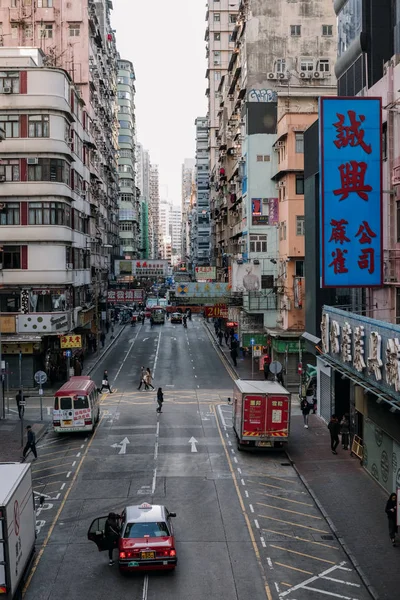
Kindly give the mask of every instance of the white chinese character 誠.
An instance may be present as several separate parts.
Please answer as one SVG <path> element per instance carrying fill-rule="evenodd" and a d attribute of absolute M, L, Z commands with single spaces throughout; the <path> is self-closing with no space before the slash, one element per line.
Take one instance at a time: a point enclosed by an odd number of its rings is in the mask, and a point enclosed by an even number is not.
<path fill-rule="evenodd" d="M 367 361 L 369 371 L 374 374 L 377 381 L 382 381 L 382 373 L 381 371 L 383 364 L 381 357 L 381 348 L 382 342 L 381 337 L 378 332 L 374 331 L 370 333 L 369 340 L 369 355 Z"/>
<path fill-rule="evenodd" d="M 385 363 L 386 380 L 387 384 L 395 388 L 396 392 L 400 391 L 400 344 L 398 338 L 387 339 L 386 352 L 386 365 Z"/>
<path fill-rule="evenodd" d="M 346 321 L 342 328 L 342 338 L 341 357 L 343 362 L 352 362 L 352 330 L 350 324 Z"/>
<path fill-rule="evenodd" d="M 339 354 L 340 350 L 340 345 L 339 341 L 340 329 L 339 323 L 336 321 L 332 321 L 330 327 L 330 342 L 331 352 L 335 354 Z"/>
<path fill-rule="evenodd" d="M 364 339 L 365 335 L 364 326 L 356 326 L 354 330 L 354 349 L 353 366 L 358 372 L 362 372 L 366 365 L 364 358 L 365 352 L 365 348 Z"/>
<path fill-rule="evenodd" d="M 323 313 L 321 323 L 321 337 L 322 349 L 323 353 L 328 353 L 329 351 L 329 315 L 325 313 Z"/>

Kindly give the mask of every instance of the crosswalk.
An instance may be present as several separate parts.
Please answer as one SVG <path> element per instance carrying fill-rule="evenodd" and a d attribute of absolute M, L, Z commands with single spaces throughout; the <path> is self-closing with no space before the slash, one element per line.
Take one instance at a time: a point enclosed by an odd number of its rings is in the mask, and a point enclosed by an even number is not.
<path fill-rule="evenodd" d="M 171 388 L 164 390 L 164 400 L 168 403 L 183 404 L 188 403 L 199 404 L 219 404 L 227 402 L 227 398 L 231 396 L 231 390 L 192 390 L 175 390 Z M 103 395 L 101 402 L 102 406 L 112 406 L 118 404 L 146 404 L 154 401 L 155 391 L 140 391 L 136 390 L 124 392 L 118 392 L 118 390 L 114 390 L 112 395 L 108 394 Z"/>

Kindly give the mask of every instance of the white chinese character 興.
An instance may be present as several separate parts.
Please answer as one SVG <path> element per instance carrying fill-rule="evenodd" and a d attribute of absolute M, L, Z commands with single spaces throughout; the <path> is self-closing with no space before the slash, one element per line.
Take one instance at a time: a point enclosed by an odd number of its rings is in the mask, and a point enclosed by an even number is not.
<path fill-rule="evenodd" d="M 358 372 L 362 372 L 366 365 L 364 358 L 365 347 L 364 342 L 365 331 L 364 330 L 364 326 L 356 326 L 354 330 L 354 349 L 353 366 Z"/>
<path fill-rule="evenodd" d="M 370 333 L 369 340 L 369 353 L 367 361 L 368 370 L 374 374 L 377 381 L 381 381 L 382 377 L 381 371 L 383 363 L 381 357 L 381 337 L 378 332 L 374 331 Z"/>
<path fill-rule="evenodd" d="M 329 336 L 330 340 L 330 344 L 331 352 L 335 354 L 339 354 L 340 350 L 339 335 L 340 337 L 340 327 L 338 322 L 336 321 L 332 321 L 330 327 L 330 332 Z"/>
<path fill-rule="evenodd" d="M 323 313 L 321 323 L 321 337 L 322 349 L 323 353 L 328 353 L 329 351 L 329 316 L 327 313 Z"/>
<path fill-rule="evenodd" d="M 398 338 L 387 339 L 386 352 L 386 362 L 385 367 L 386 377 L 386 381 L 389 385 L 394 387 L 396 392 L 400 391 L 400 344 Z"/>
<path fill-rule="evenodd" d="M 343 362 L 352 362 L 352 330 L 350 324 L 346 321 L 342 329 L 342 338 L 341 357 Z"/>

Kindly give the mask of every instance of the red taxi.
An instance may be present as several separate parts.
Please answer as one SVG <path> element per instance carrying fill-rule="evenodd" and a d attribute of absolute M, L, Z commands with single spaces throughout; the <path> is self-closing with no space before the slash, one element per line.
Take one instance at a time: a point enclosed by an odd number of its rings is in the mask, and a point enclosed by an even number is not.
<path fill-rule="evenodd" d="M 121 536 L 118 543 L 119 554 L 118 559 L 119 568 L 121 572 L 144 570 L 168 570 L 175 569 L 177 562 L 174 533 L 171 519 L 176 516 L 176 513 L 169 512 L 165 506 L 145 503 L 138 506 L 129 506 L 125 508 L 121 516 Z M 88 539 L 95 542 L 100 551 L 108 550 L 108 545 L 104 533 L 107 517 L 100 517 L 93 521 L 88 532 Z"/>

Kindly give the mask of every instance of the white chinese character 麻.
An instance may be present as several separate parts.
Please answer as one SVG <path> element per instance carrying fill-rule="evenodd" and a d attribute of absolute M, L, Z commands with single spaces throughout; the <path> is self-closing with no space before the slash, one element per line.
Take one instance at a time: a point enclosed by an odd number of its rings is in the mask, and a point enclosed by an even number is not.
<path fill-rule="evenodd" d="M 364 342 L 364 338 L 365 334 L 364 330 L 364 326 L 356 326 L 354 330 L 354 349 L 353 366 L 358 372 L 362 372 L 366 365 L 364 358 L 365 347 Z"/>
<path fill-rule="evenodd" d="M 369 353 L 367 361 L 368 370 L 374 374 L 377 381 L 382 381 L 382 375 L 381 371 L 383 363 L 381 357 L 381 337 L 378 332 L 374 331 L 370 333 L 369 340 Z"/>
<path fill-rule="evenodd" d="M 330 325 L 330 331 L 329 335 L 330 339 L 330 344 L 331 352 L 335 354 L 339 354 L 340 350 L 340 345 L 339 341 L 340 329 L 339 323 L 336 321 L 332 321 Z"/>
<path fill-rule="evenodd" d="M 352 330 L 350 324 L 346 321 L 342 328 L 342 338 L 341 357 L 343 362 L 352 362 Z"/>
<path fill-rule="evenodd" d="M 398 338 L 387 339 L 386 352 L 386 362 L 385 367 L 386 377 L 386 381 L 389 385 L 394 387 L 396 392 L 400 391 L 400 344 Z"/>
<path fill-rule="evenodd" d="M 321 323 L 321 339 L 322 349 L 323 353 L 328 353 L 329 351 L 329 316 L 327 313 L 323 313 Z"/>

